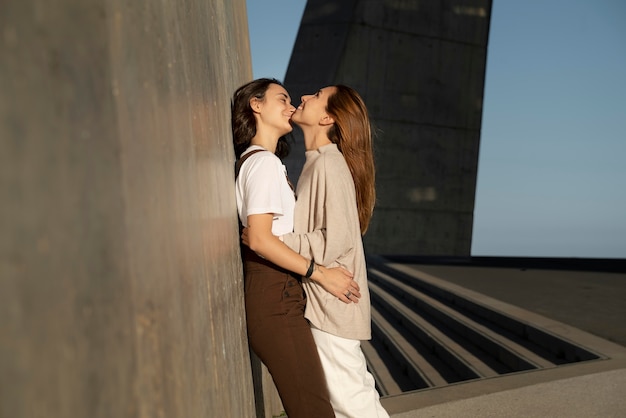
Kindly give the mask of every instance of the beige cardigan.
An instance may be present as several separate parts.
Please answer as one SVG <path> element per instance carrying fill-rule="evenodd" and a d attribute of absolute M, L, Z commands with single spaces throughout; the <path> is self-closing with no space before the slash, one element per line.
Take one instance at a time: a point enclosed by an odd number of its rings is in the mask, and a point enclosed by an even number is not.
<path fill-rule="evenodd" d="M 303 284 L 308 297 L 305 316 L 316 327 L 326 332 L 348 339 L 369 340 L 371 336 L 370 296 L 367 284 L 367 275 L 365 259 L 356 203 L 354 183 L 351 174 L 343 156 L 335 144 L 330 144 L 313 151 L 306 151 L 306 161 L 297 185 L 297 197 L 294 224 L 294 233 L 281 236 L 285 243 L 292 249 L 308 258 L 312 258 L 319 264 L 329 267 L 341 266 L 354 273 L 354 280 L 359 284 L 361 296 L 359 303 L 345 304 L 311 280 L 303 279 Z"/>

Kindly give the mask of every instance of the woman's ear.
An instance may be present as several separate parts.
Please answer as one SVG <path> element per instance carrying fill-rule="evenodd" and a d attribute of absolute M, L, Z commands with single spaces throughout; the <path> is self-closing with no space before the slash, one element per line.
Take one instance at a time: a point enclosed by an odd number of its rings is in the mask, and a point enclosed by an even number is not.
<path fill-rule="evenodd" d="M 255 97 L 253 97 L 250 101 L 249 103 L 251 108 L 255 113 L 259 113 L 261 109 L 261 102 Z"/>
<path fill-rule="evenodd" d="M 334 119 L 330 116 L 330 115 L 326 114 L 320 119 L 320 125 L 325 126 L 331 125 L 335 123 Z"/>

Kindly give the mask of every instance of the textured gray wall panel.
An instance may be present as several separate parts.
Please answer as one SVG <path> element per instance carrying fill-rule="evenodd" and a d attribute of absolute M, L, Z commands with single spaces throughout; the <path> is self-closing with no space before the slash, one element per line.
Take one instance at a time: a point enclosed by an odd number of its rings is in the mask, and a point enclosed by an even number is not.
<path fill-rule="evenodd" d="M 229 102 L 233 89 L 252 77 L 244 0 L 159 2 L 11 0 L 2 4 L 0 51 L 0 171 L 0 417 L 249 417 L 255 415 L 243 310 L 242 281 L 233 182 Z"/>
<path fill-rule="evenodd" d="M 473 183 L 471 174 L 476 171 L 476 162 L 471 156 L 476 153 L 477 134 L 461 130 L 394 122 L 384 122 L 377 125 L 381 132 L 381 139 L 377 144 L 376 152 L 378 157 L 378 173 L 377 181 L 381 184 L 396 185 L 392 187 L 379 187 L 377 193 L 379 201 L 391 201 L 399 209 L 410 209 L 423 208 L 429 211 L 466 211 L 472 209 L 467 204 L 473 200 Z M 414 175 L 407 177 L 407 171 Z M 421 164 L 415 164 L 417 158 Z"/>

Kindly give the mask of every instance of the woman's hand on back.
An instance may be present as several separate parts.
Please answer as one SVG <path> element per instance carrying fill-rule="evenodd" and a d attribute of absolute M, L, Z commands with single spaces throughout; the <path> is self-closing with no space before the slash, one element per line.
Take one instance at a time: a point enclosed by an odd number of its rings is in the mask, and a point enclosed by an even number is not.
<path fill-rule="evenodd" d="M 321 285 L 324 289 L 345 303 L 358 303 L 359 298 L 361 297 L 359 285 L 353 280 L 353 274 L 344 268 L 342 267 L 328 268 L 317 265 L 314 274 L 311 278 Z"/>
<path fill-rule="evenodd" d="M 249 239 L 248 228 L 243 228 L 243 230 L 241 236 L 241 240 L 244 245 L 249 246 Z"/>

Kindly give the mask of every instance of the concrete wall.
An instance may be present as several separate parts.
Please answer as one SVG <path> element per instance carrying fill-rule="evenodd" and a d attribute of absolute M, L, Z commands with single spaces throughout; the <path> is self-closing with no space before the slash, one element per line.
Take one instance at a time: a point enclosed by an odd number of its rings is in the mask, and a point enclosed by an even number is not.
<path fill-rule="evenodd" d="M 366 252 L 382 254 L 446 255 L 470 255 L 487 45 L 491 0 L 439 1 L 399 0 L 308 0 L 285 80 L 288 89 L 296 102 L 303 93 L 310 93 L 325 85 L 342 83 L 352 86 L 362 94 L 368 106 L 377 135 L 375 143 L 378 200 L 371 226 L 365 238 Z M 302 161 L 303 147 L 299 136 L 287 166 L 291 177 L 297 179 Z"/>
<path fill-rule="evenodd" d="M 0 232 L 0 417 L 86 418 L 135 417 L 247 417 L 254 416 L 253 387 L 244 323 L 242 285 L 234 194 L 229 99 L 235 88 L 252 77 L 244 0 L 188 0 L 171 2 L 104 0 L 9 0 L 2 3 L 0 21 Z"/>

